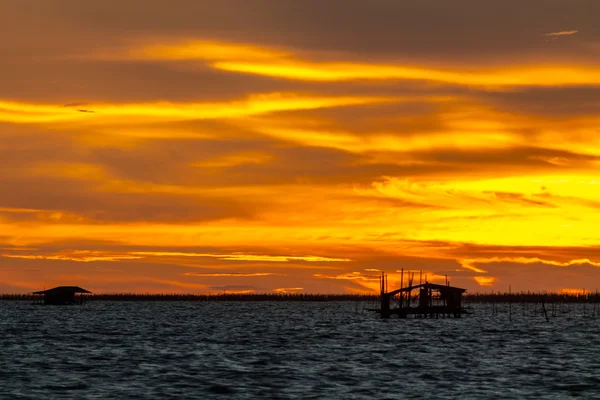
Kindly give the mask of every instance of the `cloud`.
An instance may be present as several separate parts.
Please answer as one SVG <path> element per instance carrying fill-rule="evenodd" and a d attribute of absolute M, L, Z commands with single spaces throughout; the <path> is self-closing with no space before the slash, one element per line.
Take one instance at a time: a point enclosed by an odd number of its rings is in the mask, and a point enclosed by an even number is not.
<path fill-rule="evenodd" d="M 493 285 L 495 281 L 496 283 L 496 278 L 488 276 L 477 276 L 473 278 L 480 286 L 485 287 L 492 287 Z"/>
<path fill-rule="evenodd" d="M 78 109 L 67 107 L 57 104 L 41 104 L 18 102 L 0 99 L 0 122 L 19 123 L 53 123 L 78 121 L 87 123 L 144 122 L 177 121 L 211 119 L 236 118 L 275 112 L 295 110 L 302 110 L 349 105 L 369 104 L 393 101 L 393 99 L 370 97 L 329 97 L 307 96 L 290 93 L 268 93 L 253 95 L 245 99 L 227 102 L 181 103 L 163 102 L 151 104 L 147 103 L 139 104 L 89 104 L 89 108 L 94 110 L 94 113 L 81 113 Z"/>
<path fill-rule="evenodd" d="M 3 32 L 14 39 L 6 42 L 11 54 L 26 56 L 34 49 L 43 54 L 55 54 L 66 49 L 81 51 L 91 48 L 101 50 L 112 43 L 137 40 L 140 36 L 157 40 L 184 35 L 240 41 L 252 37 L 257 37 L 275 47 L 286 45 L 308 50 L 325 51 L 338 50 L 351 51 L 363 56 L 380 57 L 394 52 L 403 53 L 414 58 L 439 54 L 444 58 L 454 57 L 458 59 L 503 56 L 517 56 L 540 49 L 534 48 L 539 32 L 549 32 L 565 23 L 565 15 L 571 21 L 576 21 L 579 30 L 593 32 L 598 6 L 585 0 L 552 3 L 550 8 L 546 0 L 532 0 L 525 3 L 515 0 L 508 0 L 500 4 L 483 3 L 475 0 L 459 0 L 454 7 L 441 6 L 437 1 L 427 1 L 409 5 L 385 1 L 379 1 L 367 4 L 360 0 L 332 0 L 325 3 L 318 0 L 308 0 L 298 5 L 272 0 L 258 0 L 250 7 L 245 0 L 225 0 L 217 4 L 209 0 L 176 0 L 168 7 L 158 0 L 130 0 L 126 3 L 115 0 L 105 0 L 101 5 L 93 3 L 83 5 L 75 0 L 65 0 L 58 3 L 39 4 L 36 14 L 17 4 L 3 3 L 0 9 Z M 115 8 L 119 8 L 119 18 L 109 18 Z M 143 15 L 138 12 L 144 6 L 146 11 Z M 506 29 L 508 20 L 511 29 Z"/>
<path fill-rule="evenodd" d="M 363 275 L 359 272 L 349 272 L 349 273 L 337 275 L 332 275 L 314 274 L 313 277 L 321 279 L 349 280 L 357 280 L 374 281 L 380 278 L 376 275 L 371 275 L 367 276 Z"/>
<path fill-rule="evenodd" d="M 235 283 L 233 290 L 263 290 L 304 288 L 304 292 L 377 292 L 379 271 L 390 272 L 390 285 L 398 285 L 399 269 L 423 271 L 431 280 L 448 276 L 454 285 L 477 291 L 491 290 L 474 279 L 494 279 L 494 291 L 512 284 L 514 290 L 575 288 L 600 283 L 598 238 L 600 191 L 597 173 L 600 162 L 600 62 L 596 27 L 600 4 L 577 0 L 547 5 L 548 0 L 485 2 L 475 0 L 406 2 L 347 0 L 284 2 L 276 0 L 174 0 L 167 5 L 158 0 L 48 1 L 29 7 L 23 2 L 0 2 L 0 46 L 3 52 L 0 87 L 0 239 L 2 280 L 24 288 L 71 282 L 104 291 L 207 291 Z M 554 40 L 569 32 L 552 32 L 565 24 L 566 15 L 584 40 Z M 180 286 L 206 279 L 215 286 Z"/>
<path fill-rule="evenodd" d="M 224 285 L 220 286 L 211 286 L 210 289 L 214 291 L 221 291 L 219 292 L 225 291 L 231 294 L 232 293 L 249 293 L 254 292 L 261 289 L 254 286 L 244 285 Z"/>
<path fill-rule="evenodd" d="M 249 273 L 237 273 L 239 272 L 231 273 L 194 273 L 188 272 L 183 274 L 184 276 L 203 277 L 243 277 L 241 278 L 248 277 L 254 277 L 277 276 L 285 276 L 285 274 L 281 274 L 265 272 Z"/>
<path fill-rule="evenodd" d="M 577 30 L 572 30 L 568 31 L 562 31 L 547 33 L 544 34 L 544 36 L 551 36 L 555 37 L 560 36 L 570 36 L 579 33 L 579 31 Z"/>
<path fill-rule="evenodd" d="M 543 259 L 536 257 L 491 257 L 489 258 L 465 259 L 460 261 L 462 267 L 480 273 L 485 273 L 486 271 L 474 266 L 475 265 L 507 262 L 521 264 L 542 264 L 559 267 L 566 267 L 584 265 L 588 265 L 596 267 L 600 267 L 600 262 L 595 262 L 588 259 L 577 259 L 566 261 L 559 261 L 547 259 Z"/>
<path fill-rule="evenodd" d="M 195 60 L 206 61 L 210 67 L 227 72 L 240 73 L 304 81 L 326 82 L 331 81 L 374 80 L 420 80 L 468 86 L 492 87 L 517 86 L 540 86 L 554 87 L 559 86 L 600 85 L 600 69 L 593 66 L 536 65 L 526 64 L 516 67 L 499 67 L 491 68 L 483 66 L 472 68 L 468 71 L 448 68 L 442 69 L 426 65 L 402 64 L 370 64 L 345 60 L 313 61 L 296 57 L 291 53 L 248 44 L 188 40 L 178 44 L 152 45 L 133 50 L 121 56 L 127 59 L 145 58 L 152 60 Z M 560 32 L 564 35 L 571 32 Z"/>
<path fill-rule="evenodd" d="M 19 254 L 0 254 L 1 257 L 17 259 L 40 260 L 58 260 L 63 261 L 86 262 L 107 261 L 111 261 L 136 260 L 142 258 L 138 256 L 122 255 L 109 255 L 99 254 L 95 252 L 87 251 L 74 251 L 70 252 L 64 252 L 63 254 L 49 255 Z"/>
<path fill-rule="evenodd" d="M 29 214 L 42 212 L 43 210 L 30 209 L 22 208 L 2 207 L 0 207 L 0 213 L 6 213 L 25 214 Z"/>
<path fill-rule="evenodd" d="M 202 257 L 217 258 L 222 260 L 235 261 L 250 261 L 273 262 L 288 262 L 292 261 L 315 262 L 347 262 L 351 261 L 350 259 L 323 257 L 317 256 L 290 256 L 268 255 L 244 254 L 208 254 L 194 253 L 172 252 L 132 252 L 131 254 L 138 256 L 167 256 L 190 257 Z"/>
<path fill-rule="evenodd" d="M 278 293 L 286 294 L 293 293 L 297 293 L 304 290 L 304 288 L 298 287 L 294 287 L 292 288 L 277 288 L 273 289 L 273 292 Z"/>

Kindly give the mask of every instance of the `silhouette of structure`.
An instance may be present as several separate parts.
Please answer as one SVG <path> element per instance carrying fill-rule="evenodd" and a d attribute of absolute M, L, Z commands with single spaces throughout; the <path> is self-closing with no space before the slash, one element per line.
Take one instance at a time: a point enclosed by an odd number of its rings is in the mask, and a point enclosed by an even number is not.
<path fill-rule="evenodd" d="M 412 315 L 416 318 L 439 318 L 440 315 L 444 317 L 454 316 L 459 319 L 466 311 L 462 306 L 462 296 L 466 289 L 459 288 L 450 286 L 448 281 L 445 285 L 436 284 L 427 282 L 417 285 L 412 284 L 414 273 L 410 279 L 408 287 L 403 287 L 404 270 L 402 271 L 401 286 L 399 289 L 387 292 L 387 275 L 383 272 L 380 279 L 381 294 L 380 292 L 381 309 L 372 310 L 379 312 L 382 318 L 388 318 L 393 314 L 397 315 L 401 318 L 407 318 L 408 315 Z M 391 303 L 397 303 L 396 307 L 392 308 Z"/>
<path fill-rule="evenodd" d="M 90 292 L 78 286 L 60 286 L 51 289 L 35 292 L 32 294 L 43 296 L 43 304 L 58 305 L 80 304 L 84 303 L 86 299 L 82 294 L 89 294 Z"/>

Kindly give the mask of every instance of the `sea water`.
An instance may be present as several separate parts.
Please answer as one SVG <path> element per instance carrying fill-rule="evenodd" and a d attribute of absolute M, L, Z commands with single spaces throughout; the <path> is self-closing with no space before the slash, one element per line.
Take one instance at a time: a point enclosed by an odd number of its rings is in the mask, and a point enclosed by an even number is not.
<path fill-rule="evenodd" d="M 441 398 L 483 399 L 522 398 L 591 398 L 600 396 L 600 318 L 592 318 L 591 313 L 571 312 L 549 317 L 550 322 L 531 304 L 526 311 L 516 306 L 510 318 L 507 312 L 496 313 L 489 307 L 475 306 L 473 314 L 457 319 L 380 319 L 377 314 L 362 311 L 366 304 L 349 302 L 116 302 L 93 301 L 81 306 L 38 306 L 25 301 L 0 301 L 0 398 L 13 399 L 96 399 L 240 398 L 364 399 Z"/>

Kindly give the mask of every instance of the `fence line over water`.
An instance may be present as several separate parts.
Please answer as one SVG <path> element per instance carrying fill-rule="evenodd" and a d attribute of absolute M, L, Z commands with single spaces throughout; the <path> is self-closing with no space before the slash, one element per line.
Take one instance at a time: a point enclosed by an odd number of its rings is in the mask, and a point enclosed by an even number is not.
<path fill-rule="evenodd" d="M 379 294 L 321 294 L 299 293 L 232 293 L 210 294 L 160 294 L 126 293 L 102 293 L 88 295 L 89 300 L 96 301 L 359 301 L 366 302 L 379 300 Z M 586 293 L 570 293 L 522 292 L 520 293 L 465 293 L 463 297 L 466 304 L 489 303 L 539 303 L 543 302 L 547 304 L 558 303 L 600 303 L 600 293 L 596 292 Z M 31 294 L 0 294 L 0 300 L 32 300 L 38 297 Z"/>

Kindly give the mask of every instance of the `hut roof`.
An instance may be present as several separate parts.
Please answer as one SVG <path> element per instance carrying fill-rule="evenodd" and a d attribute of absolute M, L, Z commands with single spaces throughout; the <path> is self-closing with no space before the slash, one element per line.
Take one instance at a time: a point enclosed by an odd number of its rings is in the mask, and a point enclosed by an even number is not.
<path fill-rule="evenodd" d="M 33 294 L 56 295 L 70 293 L 68 294 L 85 293 L 92 293 L 80 287 L 76 286 L 60 286 L 54 288 L 42 291 L 34 292 Z"/>
<path fill-rule="evenodd" d="M 466 289 L 455 287 L 443 285 L 436 284 L 428 282 L 420 285 L 415 285 L 392 291 L 387 294 L 390 295 L 394 295 L 403 292 L 409 292 L 415 289 L 422 288 L 426 288 L 435 289 L 446 292 L 452 292 L 465 293 Z"/>

